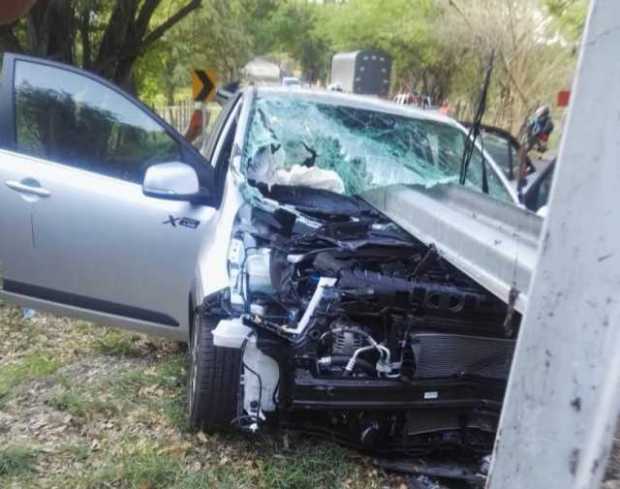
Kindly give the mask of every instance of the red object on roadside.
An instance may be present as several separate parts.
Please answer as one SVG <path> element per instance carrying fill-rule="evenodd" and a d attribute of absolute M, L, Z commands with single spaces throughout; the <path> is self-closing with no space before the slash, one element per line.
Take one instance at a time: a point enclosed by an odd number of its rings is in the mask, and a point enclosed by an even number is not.
<path fill-rule="evenodd" d="M 570 97 L 571 93 L 570 90 L 563 90 L 558 93 L 557 99 L 557 103 L 558 107 L 568 107 L 568 106 L 570 102 Z"/>
<path fill-rule="evenodd" d="M 438 110 L 441 114 L 448 115 L 451 113 L 451 107 L 450 107 L 448 102 L 446 101 L 444 101 Z"/>
<path fill-rule="evenodd" d="M 190 121 L 189 126 L 185 134 L 185 138 L 192 143 L 203 131 L 204 120 L 203 113 L 202 109 L 196 109 L 192 114 Z"/>
<path fill-rule="evenodd" d="M 25 15 L 34 4 L 36 0 L 0 0 L 0 25 L 11 23 L 23 15 Z"/>

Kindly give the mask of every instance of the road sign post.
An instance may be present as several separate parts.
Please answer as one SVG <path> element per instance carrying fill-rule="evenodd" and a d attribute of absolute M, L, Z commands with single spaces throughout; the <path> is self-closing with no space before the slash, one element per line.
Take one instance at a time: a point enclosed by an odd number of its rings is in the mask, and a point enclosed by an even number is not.
<path fill-rule="evenodd" d="M 216 93 L 217 79 L 217 75 L 215 71 L 210 69 L 194 69 L 192 72 L 192 85 L 193 101 L 204 103 L 214 99 Z"/>
<path fill-rule="evenodd" d="M 209 114 L 207 110 L 206 103 L 213 100 L 216 94 L 217 80 L 217 74 L 214 70 L 208 69 L 194 69 L 192 72 L 192 97 L 195 104 L 194 111 L 191 116 L 189 125 L 185 133 L 185 137 L 192 142 L 196 141 L 201 134 L 205 137 L 208 128 Z"/>

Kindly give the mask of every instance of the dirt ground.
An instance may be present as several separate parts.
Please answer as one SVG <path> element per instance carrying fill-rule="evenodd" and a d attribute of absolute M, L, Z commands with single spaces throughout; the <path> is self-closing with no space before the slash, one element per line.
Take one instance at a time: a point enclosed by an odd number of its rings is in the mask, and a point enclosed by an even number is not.
<path fill-rule="evenodd" d="M 185 489 L 204 488 L 313 489 L 330 488 L 375 489 L 422 487 L 400 477 L 384 473 L 373 466 L 370 458 L 323 441 L 282 433 L 248 437 L 242 434 L 210 435 L 188 432 L 184 410 L 185 355 L 176 343 L 40 314 L 25 320 L 20 309 L 0 304 L 0 489 L 9 489 Z M 603 489 L 620 489 L 620 450 L 615 450 Z M 616 441 L 620 448 L 620 430 Z"/>

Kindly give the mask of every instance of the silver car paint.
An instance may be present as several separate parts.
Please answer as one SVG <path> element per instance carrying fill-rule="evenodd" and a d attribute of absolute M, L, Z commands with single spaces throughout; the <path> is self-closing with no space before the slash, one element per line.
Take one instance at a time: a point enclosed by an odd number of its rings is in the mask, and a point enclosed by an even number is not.
<path fill-rule="evenodd" d="M 88 319 L 105 323 L 184 339 L 188 333 L 188 304 L 199 248 L 209 230 L 209 223 L 216 211 L 206 206 L 195 206 L 187 202 L 165 200 L 145 197 L 141 185 L 0 149 L 0 175 L 3 187 L 0 193 L 1 220 L 0 230 L 16 230 L 0 240 L 0 255 L 4 261 L 4 278 L 63 292 L 143 309 L 169 316 L 178 322 L 178 328 L 92 311 L 88 313 Z M 8 188 L 4 182 L 9 179 L 22 181 L 28 178 L 34 179 L 52 194 L 47 198 L 36 198 Z M 85 315 L 83 309 L 30 299 L 28 305 L 37 309 Z M 165 224 L 171 217 L 190 217 L 202 223 L 195 229 Z M 5 293 L 7 298 L 25 303 L 25 298 Z"/>
<path fill-rule="evenodd" d="M 36 196 L 17 192 L 9 187 L 6 182 L 18 182 L 24 179 L 23 169 L 17 156 L 4 151 L 0 150 L 0 259 L 5 257 L 10 260 L 10 277 L 21 277 L 28 273 L 31 264 L 34 259 L 32 215 L 32 209 L 41 198 Z M 3 277 L 7 277 L 7 263 L 0 262 Z"/>

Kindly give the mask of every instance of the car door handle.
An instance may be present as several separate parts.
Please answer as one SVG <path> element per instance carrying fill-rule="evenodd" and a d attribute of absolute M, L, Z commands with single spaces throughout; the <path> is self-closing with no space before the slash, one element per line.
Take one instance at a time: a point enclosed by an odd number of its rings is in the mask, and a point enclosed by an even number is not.
<path fill-rule="evenodd" d="M 31 183 L 26 183 L 15 181 L 10 180 L 5 182 L 8 187 L 18 192 L 38 196 L 44 198 L 51 197 L 51 192 L 39 186 L 34 185 Z"/>

